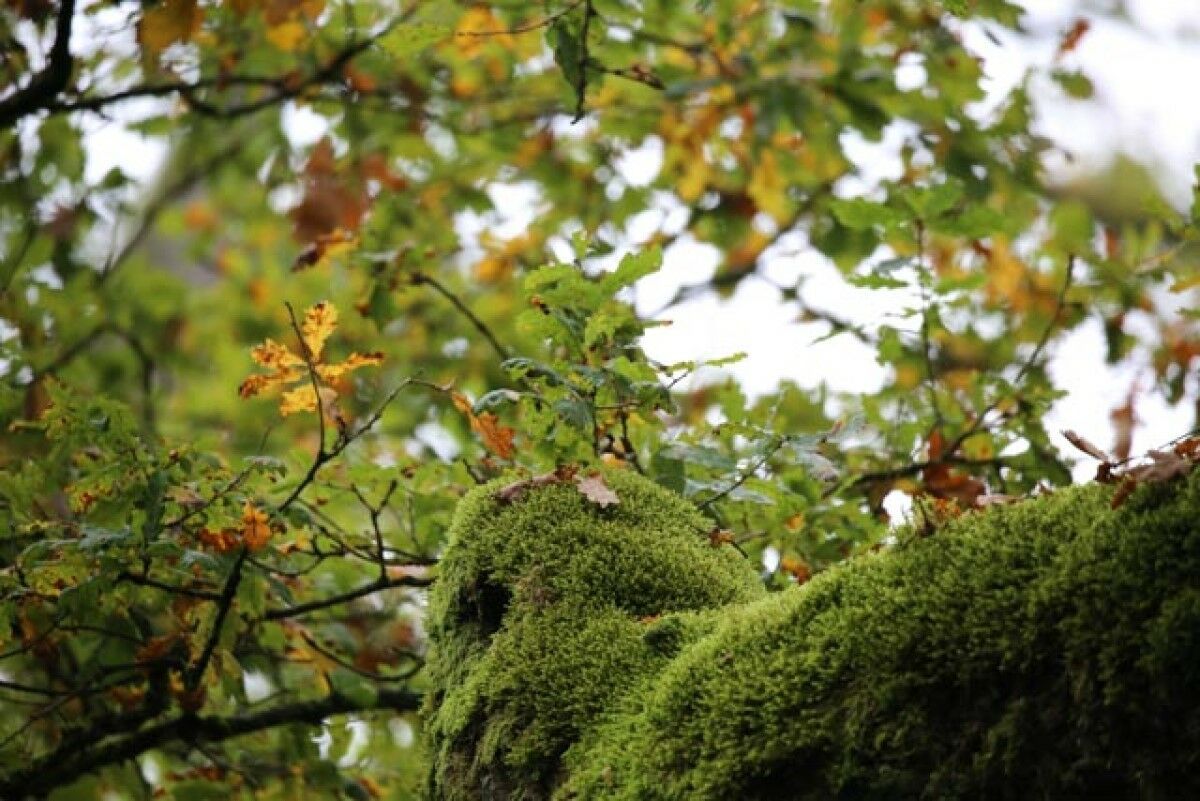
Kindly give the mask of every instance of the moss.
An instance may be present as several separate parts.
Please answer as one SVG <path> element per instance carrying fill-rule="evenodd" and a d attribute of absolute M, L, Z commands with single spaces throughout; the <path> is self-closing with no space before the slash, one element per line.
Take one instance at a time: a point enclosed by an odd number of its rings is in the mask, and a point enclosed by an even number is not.
<path fill-rule="evenodd" d="M 435 798 L 545 798 L 557 783 L 562 755 L 587 725 L 640 681 L 659 672 L 675 652 L 649 632 L 675 625 L 674 648 L 704 625 L 695 611 L 746 602 L 764 594 L 753 569 L 732 548 L 710 546 L 706 533 L 712 527 L 692 506 L 657 485 L 620 471 L 605 475 L 621 503 L 605 509 L 587 501 L 571 483 L 533 489 L 507 504 L 492 497 L 503 481 L 479 488 L 461 502 L 452 525 L 449 544 L 430 603 L 430 674 L 433 684 L 427 730 L 434 749 L 429 792 Z"/>
<path fill-rule="evenodd" d="M 753 571 L 725 549 L 713 549 L 699 536 L 704 524 L 685 504 L 631 475 L 610 480 L 631 503 L 617 515 L 589 507 L 564 487 L 539 491 L 509 508 L 492 508 L 483 493 L 464 503 L 435 604 L 436 671 L 434 796 L 441 798 L 674 799 L 1200 798 L 1200 478 L 1142 489 L 1117 511 L 1109 510 L 1109 489 L 1093 485 L 962 518 L 933 536 L 845 564 L 794 590 L 765 597 L 755 589 Z M 498 629 L 491 634 L 464 610 L 489 580 L 512 594 Z"/>

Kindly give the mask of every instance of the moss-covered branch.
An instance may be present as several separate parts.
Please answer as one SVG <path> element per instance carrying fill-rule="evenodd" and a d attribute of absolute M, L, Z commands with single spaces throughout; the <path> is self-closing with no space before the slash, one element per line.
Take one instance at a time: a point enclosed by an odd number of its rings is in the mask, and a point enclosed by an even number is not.
<path fill-rule="evenodd" d="M 754 569 L 728 548 L 710 546 L 702 519 L 685 502 L 634 475 L 615 473 L 606 477 L 622 502 L 600 510 L 568 486 L 543 487 L 510 505 L 497 504 L 483 487 L 462 503 L 433 601 L 429 734 L 433 750 L 429 792 L 445 799 L 1179 798 L 1200 796 L 1200 478 L 1142 489 L 1116 511 L 1109 509 L 1110 488 L 1094 485 L 964 517 L 942 530 L 829 571 L 801 588 L 768 596 L 758 586 Z"/>

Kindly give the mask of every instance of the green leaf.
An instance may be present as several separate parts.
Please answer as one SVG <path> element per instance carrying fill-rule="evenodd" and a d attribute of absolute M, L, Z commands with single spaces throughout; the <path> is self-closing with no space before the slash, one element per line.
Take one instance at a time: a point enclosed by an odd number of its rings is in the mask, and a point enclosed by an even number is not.
<path fill-rule="evenodd" d="M 567 384 L 562 375 L 548 365 L 526 357 L 513 357 L 504 361 L 501 366 L 515 378 L 525 378 L 545 380 L 550 386 L 561 386 Z"/>
<path fill-rule="evenodd" d="M 673 458 L 666 454 L 665 449 L 654 454 L 651 459 L 651 473 L 655 482 L 682 495 L 685 491 L 686 477 L 685 463 L 680 459 Z"/>
<path fill-rule="evenodd" d="M 547 38 L 553 52 L 555 62 L 559 68 L 563 77 L 576 95 L 577 102 L 581 100 L 578 96 L 578 89 L 582 81 L 581 63 L 584 46 L 581 40 L 581 27 L 568 18 L 561 18 L 547 30 Z"/>
<path fill-rule="evenodd" d="M 736 460 L 727 454 L 707 446 L 676 442 L 669 445 L 660 452 L 667 459 L 678 460 L 686 464 L 691 463 L 722 472 L 732 472 L 737 466 Z"/>
<path fill-rule="evenodd" d="M 591 408 L 587 402 L 573 395 L 555 401 L 552 406 L 557 415 L 571 426 L 581 431 L 590 432 L 593 424 Z"/>
<path fill-rule="evenodd" d="M 907 188 L 900 193 L 902 198 L 918 219 L 925 221 L 932 221 L 946 213 L 959 201 L 963 194 L 963 186 L 959 181 L 949 180 L 944 183 L 928 187 L 915 187 Z"/>
<path fill-rule="evenodd" d="M 334 692 L 344 697 L 354 704 L 361 708 L 366 709 L 373 707 L 378 697 L 378 690 L 374 683 L 364 677 L 343 668 L 335 668 L 329 675 L 330 683 Z"/>
<path fill-rule="evenodd" d="M 1090 99 L 1094 94 L 1094 86 L 1091 80 L 1080 71 L 1059 69 L 1052 72 L 1051 76 L 1068 95 L 1075 99 Z"/>
<path fill-rule="evenodd" d="M 610 295 L 621 289 L 632 285 L 641 278 L 658 271 L 662 264 L 662 249 L 657 245 L 643 251 L 629 254 L 623 257 L 617 269 L 613 272 L 603 276 L 600 282 L 601 290 Z"/>
<path fill-rule="evenodd" d="M 171 785 L 171 796 L 174 801 L 224 801 L 229 798 L 229 788 L 225 784 L 200 780 L 185 780 Z"/>
<path fill-rule="evenodd" d="M 834 200 L 831 204 L 833 214 L 842 225 L 855 230 L 865 230 L 877 227 L 891 227 L 907 220 L 907 215 L 889 206 L 862 198 L 855 198 L 847 200 Z"/>
<path fill-rule="evenodd" d="M 473 412 L 477 414 L 486 411 L 519 401 L 522 397 L 522 393 L 509 389 L 496 389 L 488 392 L 481 396 L 475 403 L 473 407 Z"/>
<path fill-rule="evenodd" d="M 410 23 L 397 26 L 379 41 L 380 46 L 391 56 L 397 58 L 404 58 L 423 52 L 433 45 L 449 37 L 453 32 L 450 26 L 432 23 Z"/>

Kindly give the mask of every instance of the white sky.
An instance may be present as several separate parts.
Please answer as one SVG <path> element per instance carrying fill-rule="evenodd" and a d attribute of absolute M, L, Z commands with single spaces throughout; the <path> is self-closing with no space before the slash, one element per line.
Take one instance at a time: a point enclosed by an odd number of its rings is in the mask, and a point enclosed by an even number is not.
<path fill-rule="evenodd" d="M 1156 168 L 1172 201 L 1184 207 L 1190 196 L 1193 164 L 1200 160 L 1200 106 L 1194 93 L 1200 70 L 1200 0 L 1129 0 L 1126 7 L 1137 27 L 1091 16 L 1093 27 L 1062 66 L 1082 68 L 1095 82 L 1095 101 L 1073 102 L 1046 81 L 1035 84 L 1040 131 L 1075 155 L 1074 169 L 1093 168 L 1121 150 Z M 729 369 L 751 394 L 768 392 L 784 377 L 809 387 L 824 381 L 837 391 L 872 393 L 885 377 L 870 348 L 845 335 L 814 345 L 826 326 L 799 323 L 776 289 L 766 281 L 750 279 L 727 301 L 706 295 L 670 310 L 673 326 L 651 330 L 646 345 L 651 356 L 665 362 L 718 357 L 743 350 L 749 357 Z M 1057 405 L 1049 422 L 1052 429 L 1075 428 L 1102 446 L 1112 441 L 1109 413 L 1138 378 L 1148 387 L 1149 370 L 1135 366 L 1113 370 L 1104 366 L 1100 321 L 1091 321 L 1060 343 L 1053 354 L 1052 373 L 1069 395 Z M 786 285 L 806 275 L 804 298 L 814 306 L 867 325 L 877 325 L 911 301 L 906 295 L 848 288 L 832 266 L 798 237 L 787 237 L 769 253 L 764 272 L 770 280 Z M 996 46 L 974 22 L 965 31 L 967 45 L 984 59 L 990 90 L 1001 92 L 1012 86 L 1028 68 L 1050 66 L 1060 37 L 1080 12 L 1076 0 L 1027 0 L 1027 28 L 1035 37 L 1023 40 L 996 30 L 1003 44 Z M 165 149 L 124 131 L 122 124 L 90 118 L 88 176 L 96 180 L 115 164 L 136 178 L 150 182 L 160 165 Z M 684 242 L 669 251 L 663 271 L 640 282 L 636 300 L 642 313 L 658 309 L 681 285 L 699 283 L 711 277 L 717 260 L 710 248 Z M 1156 446 L 1184 432 L 1192 421 L 1191 403 L 1172 409 L 1148 397 L 1141 400 L 1134 452 Z M 514 213 L 487 220 L 465 215 L 460 229 L 469 235 L 486 225 L 502 235 L 517 233 L 529 218 L 531 197 L 525 192 L 497 190 L 503 206 Z M 870 178 L 892 175 L 894 166 L 888 155 L 904 136 L 898 127 L 881 147 L 847 140 L 849 150 Z M 287 130 L 297 143 L 313 142 L 324 132 L 321 120 L 307 111 L 290 109 Z M 667 207 L 647 213 L 627 231 L 635 242 L 667 214 L 668 226 L 680 224 L 678 212 Z M 621 172 L 633 182 L 661 157 L 652 145 L 628 159 Z M 72 46 L 84 46 L 102 36 L 112 41 L 103 13 L 78 30 Z M 143 110 L 131 104 L 122 109 L 122 119 L 137 119 Z M 1093 465 L 1080 463 L 1078 477 L 1090 477 Z"/>

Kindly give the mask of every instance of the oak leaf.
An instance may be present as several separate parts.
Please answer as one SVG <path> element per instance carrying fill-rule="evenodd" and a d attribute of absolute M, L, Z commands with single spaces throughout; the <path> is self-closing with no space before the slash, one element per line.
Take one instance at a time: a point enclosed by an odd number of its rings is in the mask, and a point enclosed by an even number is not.
<path fill-rule="evenodd" d="M 203 18 L 203 11 L 199 6 L 197 0 L 165 0 L 145 10 L 137 26 L 138 39 L 144 51 L 150 58 L 155 59 L 169 46 L 178 42 L 187 42 L 199 31 Z"/>
<path fill-rule="evenodd" d="M 321 363 L 326 342 L 338 325 L 338 313 L 332 303 L 321 302 L 307 310 L 299 327 L 303 350 L 307 352 L 307 359 L 297 354 L 286 346 L 269 338 L 251 350 L 251 359 L 270 372 L 251 375 L 240 384 L 238 391 L 241 398 L 249 398 L 275 387 L 292 387 L 281 394 L 280 411 L 283 416 L 322 409 L 326 416 L 338 422 L 343 422 L 337 409 L 338 391 L 330 385 L 357 369 L 381 364 L 384 357 L 381 352 L 353 353 L 340 363 L 328 364 Z"/>
<path fill-rule="evenodd" d="M 466 416 L 472 429 L 481 439 L 488 450 L 503 459 L 510 459 L 514 452 L 515 430 L 501 424 L 495 414 L 488 412 L 476 414 L 470 401 L 466 396 L 458 392 L 451 392 L 451 398 L 456 409 Z"/>
<path fill-rule="evenodd" d="M 333 304 L 323 301 L 307 310 L 301 328 L 304 343 L 309 352 L 311 359 L 315 362 L 320 361 L 325 343 L 336 327 L 338 319 L 337 311 Z"/>
<path fill-rule="evenodd" d="M 603 508 L 619 504 L 619 498 L 615 492 L 605 484 L 603 477 L 600 473 L 581 474 L 575 475 L 575 483 L 580 492 L 591 502 Z"/>
<path fill-rule="evenodd" d="M 267 544 L 271 536 L 271 531 L 268 521 L 268 515 L 247 501 L 244 505 L 241 530 L 242 540 L 247 549 L 253 552 L 263 549 Z"/>

